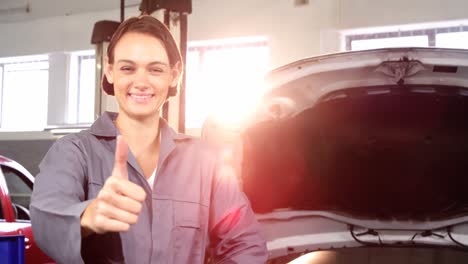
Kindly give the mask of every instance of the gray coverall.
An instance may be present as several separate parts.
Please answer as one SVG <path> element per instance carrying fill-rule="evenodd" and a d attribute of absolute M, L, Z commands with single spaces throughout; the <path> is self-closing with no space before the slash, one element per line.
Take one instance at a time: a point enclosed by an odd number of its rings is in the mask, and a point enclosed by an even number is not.
<path fill-rule="evenodd" d="M 242 191 L 234 174 L 223 173 L 223 163 L 217 150 L 199 139 L 175 132 L 161 119 L 161 139 L 160 154 L 153 191 L 138 165 L 134 156 L 129 151 L 128 164 L 128 172 L 129 180 L 143 187 L 147 195 L 137 222 L 126 232 L 118 233 L 94 234 L 82 239 L 80 231 L 80 217 L 89 202 L 95 198 L 113 169 L 116 137 L 119 133 L 112 121 L 118 116 L 114 113 L 105 113 L 87 130 L 61 138 L 49 150 L 40 165 L 40 172 L 36 177 L 31 206 L 32 227 L 35 239 L 42 250 L 59 263 L 124 263 L 133 264 L 156 263 L 203 263 L 206 249 L 210 248 L 215 258 L 216 263 L 265 263 L 267 259 L 266 245 L 249 203 Z"/>

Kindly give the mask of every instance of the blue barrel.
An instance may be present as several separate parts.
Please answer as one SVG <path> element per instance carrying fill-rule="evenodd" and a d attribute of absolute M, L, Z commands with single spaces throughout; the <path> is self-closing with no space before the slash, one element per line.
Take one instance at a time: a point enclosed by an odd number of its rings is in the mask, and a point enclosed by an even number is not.
<path fill-rule="evenodd" d="M 0 263 L 5 264 L 24 264 L 24 248 L 25 250 L 24 240 L 25 240 L 23 235 L 10 235 L 6 236 L 0 236 Z"/>

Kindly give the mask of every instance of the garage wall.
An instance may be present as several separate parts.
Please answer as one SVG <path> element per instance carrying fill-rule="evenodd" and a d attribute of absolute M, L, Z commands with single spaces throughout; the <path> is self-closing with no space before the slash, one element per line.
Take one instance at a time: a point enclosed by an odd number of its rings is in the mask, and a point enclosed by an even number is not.
<path fill-rule="evenodd" d="M 307 6 L 294 7 L 295 0 L 193 0 L 193 13 L 189 17 L 189 40 L 204 40 L 246 36 L 268 36 L 272 53 L 270 67 L 273 68 L 297 59 L 320 54 L 339 51 L 342 45 L 341 32 L 350 29 L 448 21 L 468 19 L 468 2 L 464 0 L 378 0 L 310 0 Z M 90 41 L 93 25 L 98 20 L 119 20 L 120 14 L 118 9 L 113 10 L 50 18 L 31 21 L 6 24 L 0 24 L 0 57 L 59 52 L 94 48 Z M 5 133 L 0 133 L 0 147 L 3 154 L 9 151 L 20 161 L 24 160 L 15 154 L 17 149 L 14 144 L 7 144 L 1 140 L 14 140 L 15 136 L 5 139 Z M 63 100 L 59 93 L 50 93 L 49 102 L 59 102 Z M 126 8 L 126 16 L 139 15 L 138 7 Z M 37 138 L 37 133 L 27 133 L 29 138 Z M 59 121 L 63 116 L 53 116 Z M 57 66 L 51 66 L 51 71 Z M 56 86 L 60 88 L 60 81 Z"/>
<path fill-rule="evenodd" d="M 194 40 L 213 39 L 225 37 L 250 36 L 261 35 L 269 37 L 271 52 L 271 66 L 274 67 L 292 60 L 319 53 L 320 49 L 320 37 L 321 29 L 335 28 L 338 22 L 337 0 L 312 0 L 308 6 L 295 7 L 292 0 L 270 1 L 272 0 L 240 1 L 194 0 L 194 13 L 190 18 L 189 23 L 192 30 L 189 34 L 189 39 Z M 198 9 L 201 15 L 195 15 Z"/>
<path fill-rule="evenodd" d="M 408 24 L 452 20 L 467 19 L 468 2 L 464 0 L 401 0 L 383 1 L 361 0 L 310 0 L 308 6 L 294 7 L 294 0 L 242 0 L 238 1 L 226 0 L 193 0 L 193 13 L 189 18 L 189 40 L 203 40 L 229 37 L 263 35 L 270 38 L 272 56 L 271 67 L 275 67 L 293 60 L 318 54 L 338 51 L 341 45 L 340 30 L 356 28 Z M 50 18 L 20 23 L 0 24 L 1 43 L 0 48 L 0 57 L 94 48 L 90 43 L 91 32 L 94 22 L 105 19 L 119 20 L 119 10 L 108 11 Z M 135 15 L 139 13 L 136 7 L 126 9 L 126 15 Z"/>
<path fill-rule="evenodd" d="M 24 55 L 79 50 L 95 48 L 90 43 L 92 31 L 95 22 L 102 20 L 120 20 L 120 10 L 109 10 L 111 11 L 98 12 L 67 16 L 55 17 L 30 21 L 5 24 L 0 24 L 0 34 L 1 38 L 0 53 L 0 57 Z M 131 8 L 127 13 L 131 12 L 136 13 L 135 8 Z"/>
<path fill-rule="evenodd" d="M 344 28 L 354 28 L 393 25 L 420 23 L 464 19 L 468 18 L 468 14 L 466 10 L 468 7 L 468 2 L 465 0 L 385 0 L 376 1 L 368 0 L 341 0 L 341 26 Z"/>

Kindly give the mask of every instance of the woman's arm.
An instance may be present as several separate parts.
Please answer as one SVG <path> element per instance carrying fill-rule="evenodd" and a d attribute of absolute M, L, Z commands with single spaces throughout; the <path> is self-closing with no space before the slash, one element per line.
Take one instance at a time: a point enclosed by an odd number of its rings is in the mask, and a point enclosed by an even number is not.
<path fill-rule="evenodd" d="M 81 248 L 81 236 L 80 217 L 90 201 L 86 201 L 85 157 L 77 137 L 72 135 L 58 140 L 50 149 L 40 164 L 40 172 L 36 177 L 32 196 L 31 209 L 31 218 L 34 237 L 40 248 L 48 255 L 59 263 L 83 263 L 80 252 Z"/>
<path fill-rule="evenodd" d="M 232 167 L 224 162 L 220 161 L 214 177 L 213 189 L 210 212 L 210 242 L 213 248 L 215 263 L 266 263 L 268 256 L 265 239 L 261 233 L 260 227 L 250 206 L 250 204 L 244 193 L 240 190 L 237 178 Z"/>

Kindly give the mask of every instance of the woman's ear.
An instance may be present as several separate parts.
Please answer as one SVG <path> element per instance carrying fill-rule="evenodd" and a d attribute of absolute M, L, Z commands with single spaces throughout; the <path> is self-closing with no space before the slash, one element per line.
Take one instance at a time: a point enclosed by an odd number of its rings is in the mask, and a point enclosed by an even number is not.
<path fill-rule="evenodd" d="M 104 73 L 106 77 L 108 82 L 111 84 L 113 84 L 113 75 L 112 64 L 109 63 L 109 60 L 107 56 L 106 56 L 104 60 Z"/>
<path fill-rule="evenodd" d="M 170 87 L 177 87 L 181 78 L 182 74 L 182 66 L 181 62 L 177 62 L 171 69 L 171 78 L 172 78 Z"/>

